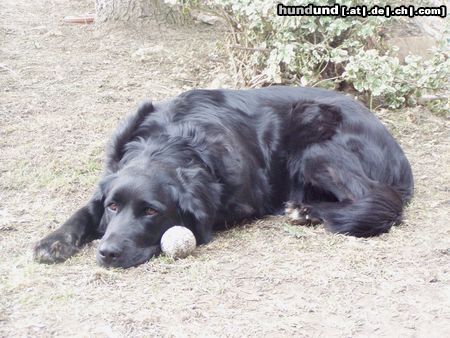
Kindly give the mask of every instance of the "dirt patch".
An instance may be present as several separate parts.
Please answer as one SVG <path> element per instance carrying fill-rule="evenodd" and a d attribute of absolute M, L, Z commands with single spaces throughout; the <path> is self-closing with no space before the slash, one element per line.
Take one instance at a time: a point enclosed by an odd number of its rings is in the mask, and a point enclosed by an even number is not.
<path fill-rule="evenodd" d="M 450 336 L 450 186 L 450 146 L 448 121 L 420 109 L 377 113 L 399 140 L 412 163 L 416 181 L 415 198 L 406 211 L 405 222 L 390 233 L 373 239 L 359 239 L 326 233 L 322 228 L 301 228 L 289 226 L 283 217 L 271 217 L 219 234 L 211 244 L 198 248 L 194 256 L 175 262 L 163 257 L 129 270 L 107 270 L 97 267 L 94 260 L 95 242 L 64 264 L 49 266 L 31 262 L 31 244 L 62 222 L 87 199 L 101 171 L 104 143 L 119 119 L 143 99 L 162 100 L 190 88 L 211 86 L 227 72 L 227 65 L 214 49 L 218 33 L 202 26 L 182 28 L 153 25 L 137 28 L 123 26 L 114 28 L 62 24 L 62 16 L 92 11 L 94 2 L 85 0 L 66 2 L 47 0 L 37 2 L 5 0 L 0 3 L 0 195 L 0 336 L 263 336 L 428 336 Z"/>

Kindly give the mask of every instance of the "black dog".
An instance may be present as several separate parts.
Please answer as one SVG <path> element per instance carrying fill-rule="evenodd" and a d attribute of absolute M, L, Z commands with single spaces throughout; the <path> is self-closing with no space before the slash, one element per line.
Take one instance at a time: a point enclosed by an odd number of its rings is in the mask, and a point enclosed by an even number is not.
<path fill-rule="evenodd" d="M 376 117 L 362 105 L 336 92 L 309 88 L 272 87 L 254 90 L 195 90 L 184 93 L 169 101 L 158 104 L 146 103 L 123 122 L 114 135 L 107 151 L 106 171 L 89 203 L 78 211 L 58 229 L 37 243 L 34 252 L 36 260 L 43 262 L 63 261 L 76 252 L 81 245 L 96 238 L 101 238 L 96 261 L 103 266 L 128 267 L 140 264 L 159 253 L 161 235 L 173 225 L 184 225 L 192 230 L 199 244 L 210 242 L 213 229 L 222 228 L 242 220 L 279 212 L 285 205 L 287 214 L 298 224 L 313 224 L 321 222 L 333 232 L 365 237 L 387 232 L 392 225 L 400 221 L 403 205 L 412 197 L 413 183 L 411 168 L 401 148 Z"/>

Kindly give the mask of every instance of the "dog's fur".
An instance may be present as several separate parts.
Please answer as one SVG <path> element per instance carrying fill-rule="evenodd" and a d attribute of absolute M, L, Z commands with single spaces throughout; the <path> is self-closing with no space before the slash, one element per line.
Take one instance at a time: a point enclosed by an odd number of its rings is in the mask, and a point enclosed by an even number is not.
<path fill-rule="evenodd" d="M 101 238 L 96 260 L 102 265 L 126 267 L 141 264 L 159 252 L 159 242 L 163 233 L 173 225 L 184 225 L 192 230 L 199 244 L 211 241 L 213 230 L 226 227 L 240 221 L 280 212 L 284 208 L 293 221 L 299 224 L 323 223 L 332 232 L 364 237 L 377 235 L 388 231 L 392 225 L 400 221 L 403 205 L 412 197 L 413 183 L 411 168 L 401 148 L 377 118 L 361 104 L 336 92 L 309 88 L 272 87 L 258 90 L 192 90 L 166 102 L 156 104 L 146 103 L 122 123 L 112 138 L 107 153 L 105 174 L 91 200 L 58 229 L 36 244 L 34 253 L 37 261 L 48 262 L 61 261 L 74 254 L 81 245 L 95 238 Z"/>

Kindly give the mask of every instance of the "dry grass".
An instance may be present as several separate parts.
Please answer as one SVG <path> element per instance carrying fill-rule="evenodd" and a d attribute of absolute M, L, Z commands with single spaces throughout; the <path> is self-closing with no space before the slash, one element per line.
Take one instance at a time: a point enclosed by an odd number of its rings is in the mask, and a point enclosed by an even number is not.
<path fill-rule="evenodd" d="M 194 256 L 177 261 L 161 257 L 139 267 L 126 270 L 105 270 L 94 265 L 95 242 L 64 264 L 49 266 L 32 263 L 30 252 L 31 244 L 59 224 L 86 200 L 101 170 L 104 142 L 119 118 L 134 108 L 137 101 L 147 97 L 160 100 L 192 87 L 208 86 L 226 66 L 214 53 L 214 33 L 199 27 L 178 30 L 155 26 L 151 29 L 113 29 L 62 25 L 61 18 L 65 15 L 88 12 L 92 4 L 86 0 L 66 2 L 47 0 L 38 2 L 5 0 L 0 3 L 0 64 L 0 247 L 0 336 L 263 336 L 356 336 L 444 337 L 450 335 L 450 246 L 449 207 L 450 157 L 449 122 L 419 109 L 396 112 L 379 112 L 380 117 L 400 141 L 412 163 L 416 181 L 416 197 L 406 211 L 405 222 L 390 233 L 374 239 L 358 239 L 326 233 L 322 228 L 300 228 L 289 226 L 283 217 L 272 217 L 219 234 L 211 244 L 198 248 Z"/>

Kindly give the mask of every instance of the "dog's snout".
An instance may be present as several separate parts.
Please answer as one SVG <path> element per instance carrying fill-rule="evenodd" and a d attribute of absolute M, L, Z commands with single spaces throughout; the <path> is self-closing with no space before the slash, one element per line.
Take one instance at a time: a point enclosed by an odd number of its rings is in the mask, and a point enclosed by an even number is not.
<path fill-rule="evenodd" d="M 101 264 L 104 265 L 110 265 L 120 257 L 122 253 L 122 250 L 113 244 L 107 242 L 103 242 L 100 246 L 98 250 L 98 256 Z"/>

